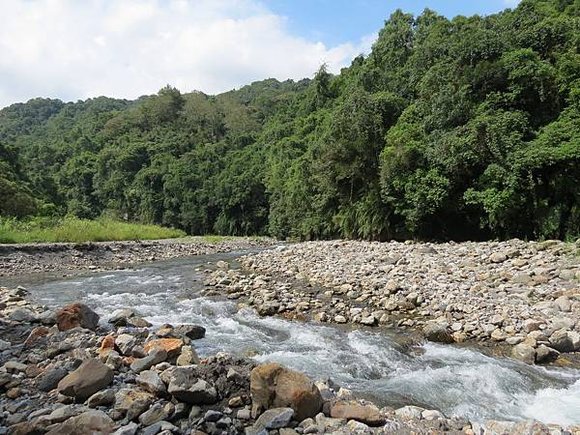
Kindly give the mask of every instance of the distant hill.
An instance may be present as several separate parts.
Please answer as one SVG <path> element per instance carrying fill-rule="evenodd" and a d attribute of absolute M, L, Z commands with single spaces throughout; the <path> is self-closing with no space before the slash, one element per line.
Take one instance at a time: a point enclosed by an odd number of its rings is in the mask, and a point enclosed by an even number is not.
<path fill-rule="evenodd" d="M 130 101 L 101 97 L 74 103 L 38 98 L 0 110 L 0 216 L 65 215 L 93 218 L 103 215 L 177 227 L 193 234 L 213 233 L 239 235 L 260 234 L 307 239 L 341 237 L 376 239 L 399 238 L 471 239 L 492 238 L 572 238 L 580 236 L 580 0 L 523 0 L 517 8 L 489 16 L 457 17 L 450 20 L 428 9 L 417 17 L 397 10 L 386 22 L 369 56 L 357 58 L 336 77 L 321 67 L 312 80 L 290 81 L 264 80 L 214 97 L 200 93 L 183 94 L 169 85 L 153 95 Z"/>

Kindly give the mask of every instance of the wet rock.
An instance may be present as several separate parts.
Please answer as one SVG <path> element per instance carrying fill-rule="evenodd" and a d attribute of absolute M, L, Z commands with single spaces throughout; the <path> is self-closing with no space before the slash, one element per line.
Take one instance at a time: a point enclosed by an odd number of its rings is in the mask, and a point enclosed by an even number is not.
<path fill-rule="evenodd" d="M 536 350 L 535 360 L 537 364 L 547 363 L 555 360 L 560 354 L 558 351 L 542 344 L 542 345 L 538 346 Z"/>
<path fill-rule="evenodd" d="M 202 326 L 190 324 L 185 324 L 183 325 L 175 326 L 174 330 L 178 337 L 185 336 L 192 340 L 196 340 L 204 338 L 206 333 L 206 329 Z"/>
<path fill-rule="evenodd" d="M 371 426 L 379 426 L 385 423 L 385 418 L 381 415 L 378 407 L 370 404 L 362 404 L 352 401 L 348 402 L 344 401 L 339 401 L 332 404 L 330 408 L 330 416 L 333 418 L 341 418 L 349 420 L 355 420 Z"/>
<path fill-rule="evenodd" d="M 113 371 L 106 365 L 95 359 L 91 359 L 84 362 L 74 371 L 63 378 L 58 384 L 58 389 L 59 393 L 76 398 L 83 401 L 89 398 L 93 394 L 109 385 L 113 380 Z"/>
<path fill-rule="evenodd" d="M 423 334 L 427 340 L 434 342 L 445 343 L 453 343 L 454 341 L 453 337 L 446 323 L 432 322 L 428 322 L 423 329 Z"/>
<path fill-rule="evenodd" d="M 529 345 L 524 343 L 520 343 L 512 348 L 512 354 L 511 352 L 512 357 L 528 364 L 534 364 L 536 355 L 536 351 L 533 347 Z"/>
<path fill-rule="evenodd" d="M 85 304 L 79 303 L 75 303 L 66 306 L 57 311 L 56 316 L 56 322 L 60 331 L 64 331 L 79 327 L 91 330 L 95 330 L 97 328 L 99 320 L 99 316 Z"/>
<path fill-rule="evenodd" d="M 250 387 L 253 403 L 253 412 L 256 416 L 260 411 L 273 408 L 290 407 L 295 411 L 296 419 L 300 421 L 316 415 L 322 407 L 323 402 L 319 391 L 315 384 L 304 374 L 290 370 L 278 364 L 263 364 L 252 370 L 250 378 Z"/>
<path fill-rule="evenodd" d="M 552 347 L 560 352 L 574 352 L 574 344 L 571 337 L 565 329 L 561 329 L 556 331 L 550 336 L 549 341 Z"/>

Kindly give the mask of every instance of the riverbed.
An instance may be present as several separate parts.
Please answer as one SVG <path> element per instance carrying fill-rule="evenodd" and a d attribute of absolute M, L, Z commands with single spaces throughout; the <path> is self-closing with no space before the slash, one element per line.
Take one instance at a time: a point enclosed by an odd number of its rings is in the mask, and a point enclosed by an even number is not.
<path fill-rule="evenodd" d="M 457 415 L 473 421 L 535 419 L 548 423 L 567 425 L 580 423 L 580 369 L 531 366 L 513 360 L 493 357 L 479 349 L 428 343 L 411 347 L 401 332 L 383 329 L 353 328 L 290 321 L 274 317 L 260 317 L 249 309 L 238 310 L 234 301 L 200 296 L 204 285 L 204 270 L 213 267 L 217 261 L 224 260 L 236 267 L 235 259 L 245 251 L 160 261 L 115 271 L 79 275 L 72 278 L 21 279 L 20 283 L 27 287 L 36 301 L 54 308 L 79 299 L 94 308 L 104 322 L 118 308 L 134 308 L 154 325 L 188 323 L 200 324 L 207 329 L 206 338 L 196 342 L 196 348 L 201 357 L 221 351 L 252 357 L 258 362 L 275 361 L 304 372 L 315 378 L 327 378 L 381 405 L 400 406 L 412 404 L 440 410 L 449 416 Z"/>

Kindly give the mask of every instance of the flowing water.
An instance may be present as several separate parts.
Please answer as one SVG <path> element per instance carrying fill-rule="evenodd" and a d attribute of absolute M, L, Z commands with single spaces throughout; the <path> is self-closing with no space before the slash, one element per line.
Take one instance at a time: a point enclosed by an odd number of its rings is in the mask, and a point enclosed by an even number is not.
<path fill-rule="evenodd" d="M 203 287 L 203 269 L 219 260 L 233 261 L 237 254 L 217 254 L 184 259 L 159 262 L 127 270 L 109 272 L 32 284 L 28 287 L 36 301 L 54 307 L 80 299 L 91 306 L 105 319 L 116 309 L 130 307 L 135 309 L 154 325 L 188 323 L 202 324 L 208 330 L 205 338 L 194 343 L 201 357 L 219 351 L 252 356 L 257 362 L 274 361 L 304 372 L 317 379 L 328 378 L 369 398 L 382 405 L 400 406 L 414 404 L 479 421 L 492 418 L 513 420 L 534 418 L 547 423 L 580 424 L 580 369 L 570 369 L 533 367 L 511 360 L 490 357 L 476 350 L 447 345 L 425 344 L 419 351 L 401 345 L 400 333 L 363 329 L 350 330 L 316 324 L 293 322 L 275 318 L 261 318 L 248 309 L 237 311 L 235 303 L 201 296 L 200 291 Z"/>

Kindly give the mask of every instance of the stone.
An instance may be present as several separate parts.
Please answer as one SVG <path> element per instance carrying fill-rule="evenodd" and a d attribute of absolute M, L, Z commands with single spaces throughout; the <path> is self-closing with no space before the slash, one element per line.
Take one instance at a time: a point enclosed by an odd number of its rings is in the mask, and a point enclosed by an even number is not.
<path fill-rule="evenodd" d="M 572 311 L 572 306 L 570 300 L 567 296 L 559 296 L 554 302 L 560 311 L 564 312 L 568 312 Z"/>
<path fill-rule="evenodd" d="M 181 348 L 181 353 L 177 359 L 176 364 L 179 366 L 186 366 L 190 365 L 199 364 L 200 360 L 198 356 L 193 347 L 189 346 L 185 346 Z"/>
<path fill-rule="evenodd" d="M 274 408 L 268 410 L 261 414 L 259 418 L 256 421 L 254 427 L 258 428 L 273 429 L 277 429 L 285 427 L 289 424 L 291 420 L 294 415 L 294 410 L 291 408 Z"/>
<path fill-rule="evenodd" d="M 46 371 L 35 379 L 36 388 L 41 391 L 46 392 L 50 391 L 57 388 L 59 382 L 68 374 L 67 370 L 61 367 L 57 367 Z"/>
<path fill-rule="evenodd" d="M 58 392 L 67 396 L 73 397 L 83 401 L 89 398 L 93 394 L 109 385 L 113 380 L 113 371 L 103 363 L 96 359 L 89 359 L 82 363 L 77 369 L 66 376 L 58 383 Z"/>
<path fill-rule="evenodd" d="M 44 419 L 52 424 L 56 423 L 60 423 L 74 416 L 78 415 L 84 411 L 84 409 L 78 407 L 73 405 L 69 405 L 67 406 L 62 406 L 58 408 L 53 411 L 47 416 Z"/>
<path fill-rule="evenodd" d="M 94 408 L 102 406 L 108 406 L 113 404 L 115 400 L 115 392 L 111 389 L 103 390 L 96 393 L 91 396 L 87 399 L 87 404 L 90 408 Z"/>
<path fill-rule="evenodd" d="M 535 349 L 531 346 L 525 343 L 520 343 L 512 348 L 512 352 L 511 353 L 512 357 L 528 364 L 534 364 L 535 360 Z"/>
<path fill-rule="evenodd" d="M 179 401 L 194 405 L 203 405 L 212 404 L 216 402 L 218 398 L 216 389 L 206 381 L 198 377 L 196 371 L 191 367 L 172 367 L 162 374 L 162 380 L 168 380 L 168 392 Z"/>
<path fill-rule="evenodd" d="M 118 327 L 127 326 L 128 324 L 128 319 L 132 317 L 136 316 L 136 312 L 131 309 L 120 309 L 115 311 L 114 311 L 110 318 L 109 318 L 108 322 Z"/>
<path fill-rule="evenodd" d="M 166 394 L 167 390 L 165 385 L 157 373 L 156 371 L 147 370 L 142 372 L 136 377 L 136 382 L 142 389 L 151 393 L 157 396 L 162 396 Z"/>
<path fill-rule="evenodd" d="M 23 308 L 19 308 L 11 312 L 9 316 L 11 320 L 18 322 L 26 323 L 30 323 L 36 321 L 36 316 L 30 310 Z"/>
<path fill-rule="evenodd" d="M 371 426 L 379 426 L 385 423 L 385 418 L 380 414 L 380 410 L 375 406 L 370 404 L 366 405 L 353 401 L 345 402 L 347 401 L 339 401 L 332 404 L 330 408 L 330 416 L 333 418 L 343 418 L 349 420 L 355 420 Z"/>
<path fill-rule="evenodd" d="M 395 410 L 395 415 L 405 420 L 420 420 L 425 409 L 415 406 L 406 406 Z"/>
<path fill-rule="evenodd" d="M 99 354 L 101 358 L 101 360 L 105 360 L 112 351 L 114 351 L 115 347 L 115 339 L 112 335 L 108 335 L 102 340 L 101 345 L 99 350 Z"/>
<path fill-rule="evenodd" d="M 178 428 L 172 424 L 166 421 L 160 421 L 143 429 L 141 433 L 143 435 L 154 435 L 158 434 L 161 435 L 165 435 L 179 432 L 178 431 Z"/>
<path fill-rule="evenodd" d="M 543 323 L 543 322 L 533 319 L 527 319 L 523 321 L 523 327 L 524 331 L 529 333 L 530 332 L 535 331 L 540 329 L 540 327 Z"/>
<path fill-rule="evenodd" d="M 10 349 L 12 345 L 10 342 L 0 339 L 0 352 L 6 351 L 6 350 Z"/>
<path fill-rule="evenodd" d="M 556 350 L 542 344 L 536 348 L 535 362 L 540 364 L 543 363 L 547 363 L 553 361 L 558 357 L 560 353 Z"/>
<path fill-rule="evenodd" d="M 454 341 L 452 334 L 450 332 L 446 323 L 442 323 L 431 321 L 432 322 L 427 322 L 423 329 L 423 334 L 428 341 L 443 343 L 453 343 Z"/>
<path fill-rule="evenodd" d="M 560 352 L 574 352 L 574 345 L 572 339 L 568 333 L 565 329 L 560 329 L 551 334 L 549 341 L 552 347 Z"/>
<path fill-rule="evenodd" d="M 137 339 L 133 335 L 127 334 L 120 334 L 115 340 L 115 342 L 122 355 L 130 355 L 133 348 L 137 343 Z"/>
<path fill-rule="evenodd" d="M 250 377 L 250 389 L 253 402 L 253 414 L 258 415 L 260 411 L 275 408 L 282 408 L 289 407 L 293 409 L 297 420 L 301 421 L 309 417 L 313 417 L 321 410 L 323 402 L 321 395 L 317 387 L 306 375 L 286 368 L 276 363 L 258 365 L 252 371 Z"/>
<path fill-rule="evenodd" d="M 196 340 L 204 338 L 206 333 L 206 329 L 200 325 L 188 324 L 182 324 L 184 325 L 179 325 L 174 328 L 174 333 L 179 337 L 184 336 L 192 340 Z"/>
<path fill-rule="evenodd" d="M 347 323 L 347 319 L 344 316 L 340 315 L 336 315 L 334 318 L 334 322 L 339 324 L 343 324 Z"/>
<path fill-rule="evenodd" d="M 508 258 L 508 257 L 505 253 L 501 252 L 497 252 L 492 254 L 491 255 L 489 258 L 492 263 L 501 263 L 505 262 Z"/>
<path fill-rule="evenodd" d="M 3 367 L 8 373 L 12 373 L 25 372 L 28 367 L 28 365 L 20 362 L 16 360 L 11 360 L 7 362 L 6 362 Z"/>
<path fill-rule="evenodd" d="M 209 422 L 217 422 L 223 415 L 223 413 L 219 411 L 213 410 L 208 410 L 203 417 L 204 421 Z"/>
<path fill-rule="evenodd" d="M 169 415 L 166 408 L 159 403 L 154 403 L 149 409 L 139 416 L 139 422 L 144 426 L 149 426 L 154 424 L 160 421 L 165 420 L 169 417 Z"/>
<path fill-rule="evenodd" d="M 35 345 L 37 343 L 44 337 L 46 337 L 49 333 L 49 328 L 43 326 L 41 327 L 37 327 L 32 330 L 24 342 L 24 346 L 27 347 L 31 347 Z"/>
<path fill-rule="evenodd" d="M 111 435 L 134 435 L 136 434 L 139 427 L 138 424 L 134 423 L 135 422 L 131 422 L 126 425 L 120 427 Z"/>
<path fill-rule="evenodd" d="M 78 327 L 93 330 L 97 328 L 99 320 L 99 316 L 91 309 L 87 305 L 80 303 L 74 303 L 65 306 L 56 312 L 56 320 L 59 331 L 64 331 Z"/>
<path fill-rule="evenodd" d="M 173 358 L 179 355 L 184 344 L 183 340 L 174 338 L 164 338 L 152 340 L 146 343 L 144 347 L 145 352 L 148 353 L 154 348 L 158 349 L 162 349 L 166 351 L 168 358 Z"/>
<path fill-rule="evenodd" d="M 167 353 L 164 349 L 160 348 L 153 348 L 150 354 L 143 358 L 135 359 L 130 367 L 134 372 L 139 373 L 150 368 L 155 365 L 165 361 L 167 358 Z"/>
<path fill-rule="evenodd" d="M 46 435 L 60 435 L 64 434 L 71 435 L 85 435 L 89 434 L 94 435 L 104 435 L 112 433 L 115 425 L 112 419 L 104 412 L 96 410 L 91 410 L 70 418 L 56 427 L 52 428 Z"/>
<path fill-rule="evenodd" d="M 130 421 L 138 417 L 150 407 L 155 398 L 152 394 L 141 390 L 130 388 L 124 388 L 115 393 L 115 404 L 114 409 L 121 412 Z"/>
<path fill-rule="evenodd" d="M 445 415 L 441 412 L 437 410 L 424 410 L 421 414 L 421 415 L 423 419 L 428 421 L 439 420 L 445 420 Z"/>

